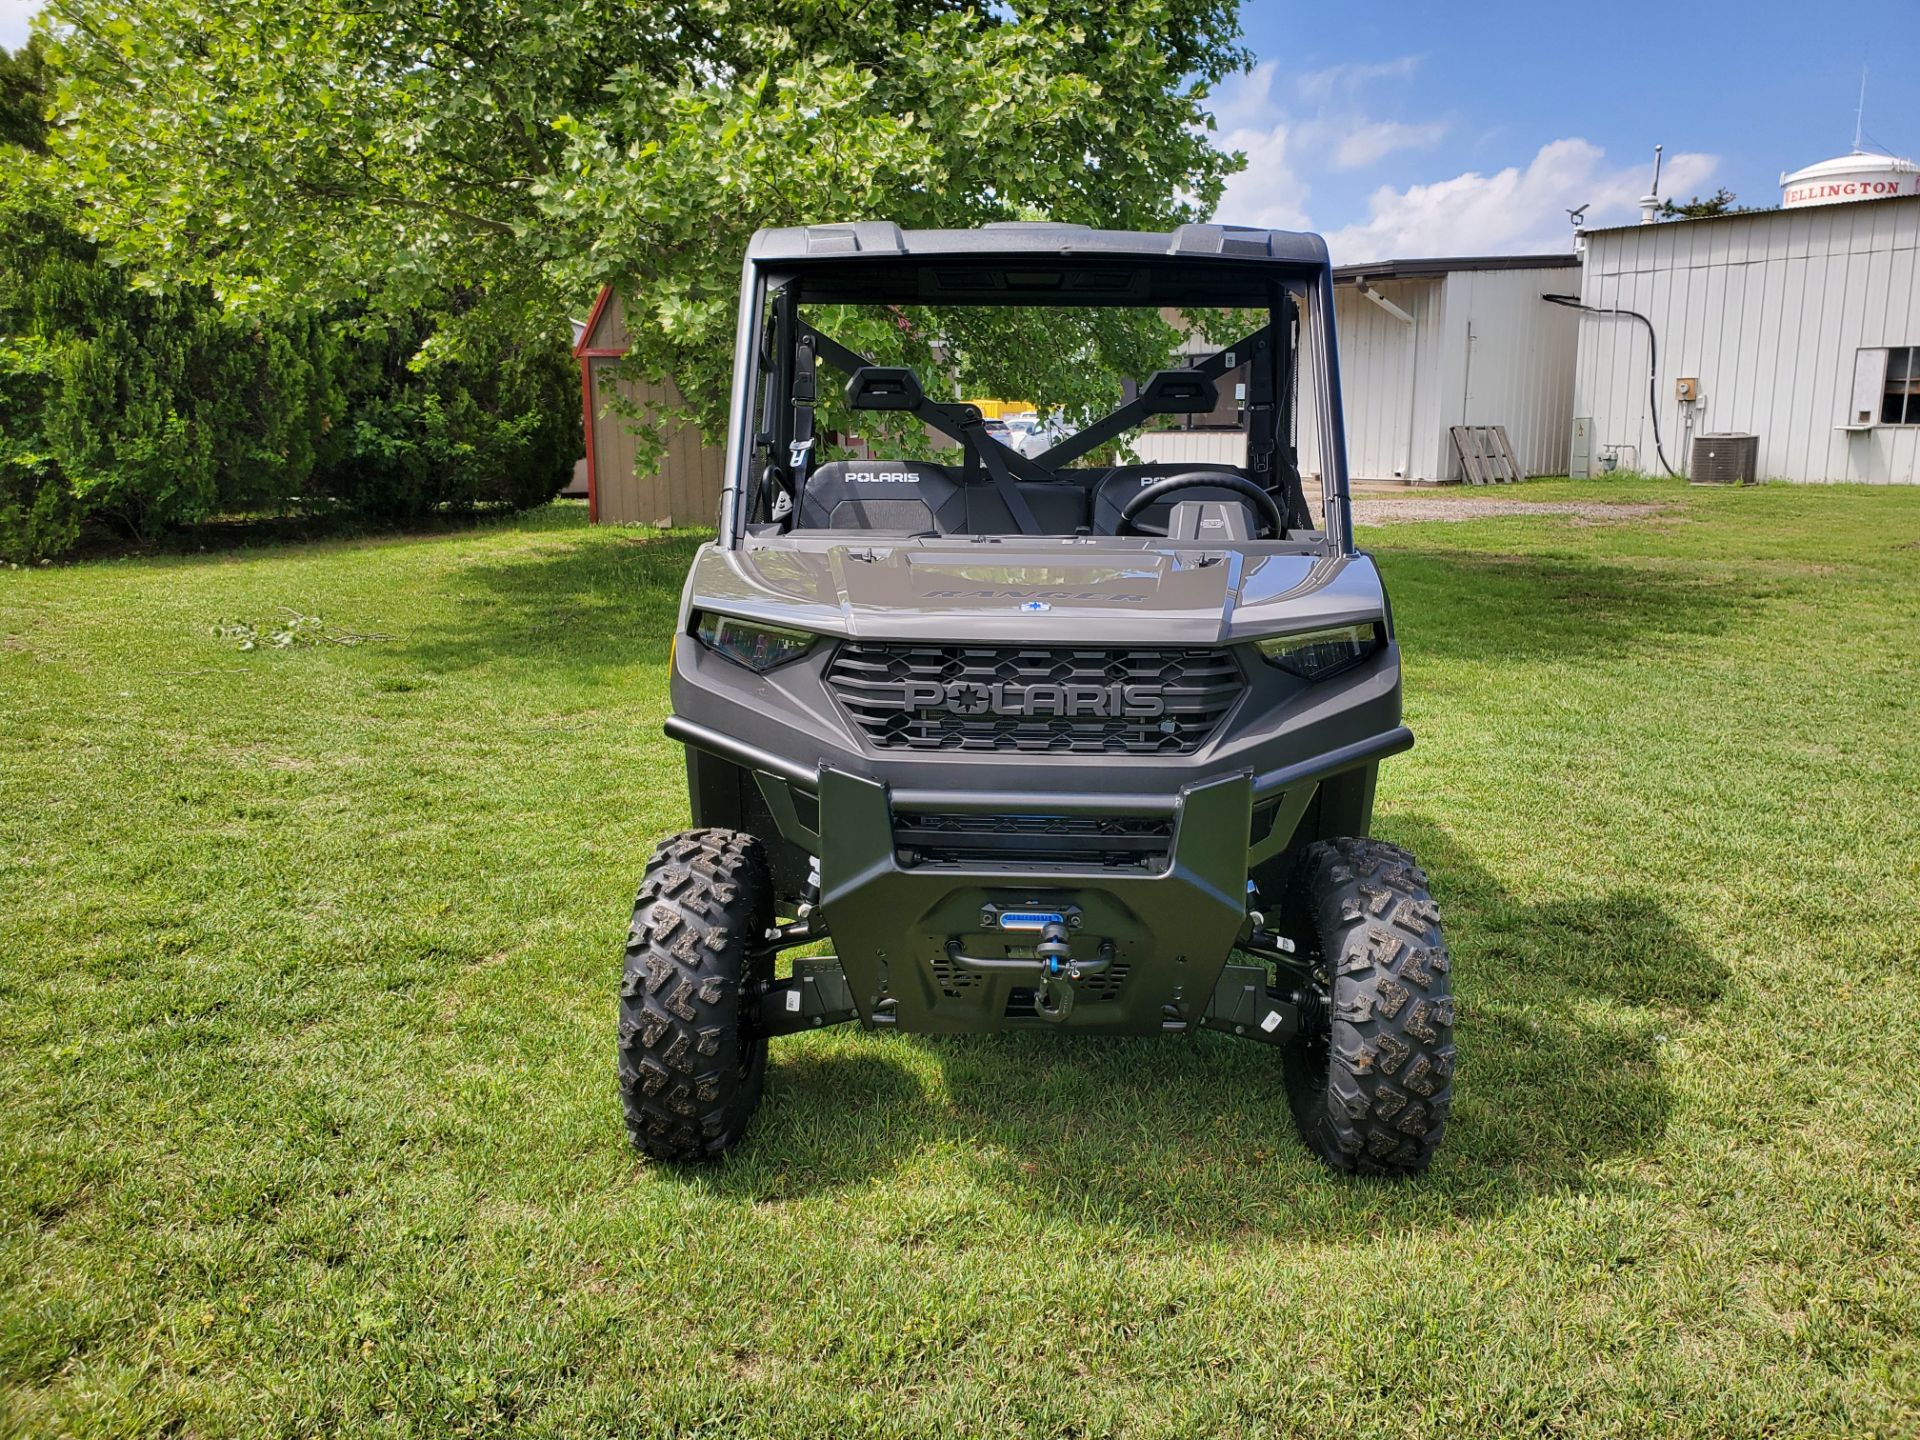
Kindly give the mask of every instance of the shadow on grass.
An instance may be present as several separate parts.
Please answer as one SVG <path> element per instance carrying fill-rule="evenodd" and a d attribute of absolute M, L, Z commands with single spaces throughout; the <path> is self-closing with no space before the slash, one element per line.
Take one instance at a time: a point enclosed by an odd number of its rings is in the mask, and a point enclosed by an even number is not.
<path fill-rule="evenodd" d="M 1762 592 L 1754 586 L 1628 562 L 1467 551 L 1384 550 L 1376 557 L 1395 603 L 1401 643 L 1409 657 L 1498 664 L 1544 657 L 1561 658 L 1653 648 L 1678 638 L 1720 635 L 1735 627 Z"/>
<path fill-rule="evenodd" d="M 501 553 L 462 567 L 456 582 L 462 603 L 456 624 L 415 631 L 401 654 L 425 669 L 444 672 L 503 662 L 511 666 L 553 667 L 591 673 L 627 667 L 637 662 L 664 663 L 685 578 L 704 533 L 582 535 L 563 532 L 531 535 L 526 553 Z"/>
<path fill-rule="evenodd" d="M 758 1200 L 866 1185 L 926 1156 L 953 1157 L 1035 1216 L 1062 1212 L 1149 1232 L 1228 1236 L 1248 1230 L 1319 1235 L 1368 1234 L 1384 1214 L 1421 1224 L 1446 1223 L 1523 1204 L 1532 1195 L 1587 1184 L 1596 1166 L 1646 1151 L 1663 1134 L 1672 1100 L 1660 1072 L 1660 1038 L 1717 997 L 1724 977 L 1655 896 L 1624 889 L 1535 904 L 1517 899 L 1432 823 L 1402 818 L 1385 829 L 1428 864 L 1446 915 L 1460 994 L 1460 1080 L 1447 1144 L 1431 1177 L 1397 1188 L 1337 1179 L 1314 1165 L 1294 1136 L 1277 1051 L 1227 1039 L 1111 1041 L 1031 1032 L 951 1038 L 870 1038 L 829 1050 L 776 1046 L 769 1094 L 746 1148 L 721 1170 L 686 1176 L 685 1183 Z M 1754 596 L 1738 583 L 1705 583 L 1637 564 L 1410 550 L 1385 554 L 1410 654 L 1493 662 L 1654 648 L 1674 637 L 1725 632 Z M 413 638 L 414 659 L 438 669 L 506 663 L 592 674 L 664 655 L 681 582 L 701 535 L 532 537 L 523 551 L 491 555 L 461 570 L 462 624 Z M 899 1046 L 932 1056 L 945 1080 L 940 1094 L 924 1090 Z"/>
<path fill-rule="evenodd" d="M 1384 549 L 1378 558 L 1394 597 L 1408 656 L 1496 663 L 1654 648 L 1679 637 L 1723 634 L 1761 593 L 1753 587 L 1630 562 L 1469 552 Z M 685 576 L 704 533 L 595 534 L 547 527 L 529 532 L 523 550 L 494 553 L 459 570 L 460 613 L 454 622 L 415 633 L 404 653 L 428 668 L 454 670 L 500 661 L 596 670 L 664 657 Z"/>
<path fill-rule="evenodd" d="M 1446 1143 L 1430 1176 L 1397 1186 L 1339 1178 L 1313 1163 L 1294 1134 L 1277 1050 L 1217 1036 L 1186 1040 L 1102 1040 L 1036 1033 L 862 1041 L 849 1051 L 776 1057 L 770 1093 L 745 1149 L 724 1168 L 687 1181 L 760 1200 L 873 1182 L 921 1155 L 958 1154 L 988 1185 L 1037 1217 L 1060 1214 L 1141 1231 L 1224 1238 L 1248 1232 L 1362 1238 L 1383 1222 L 1435 1226 L 1505 1211 L 1540 1193 L 1583 1187 L 1597 1164 L 1645 1152 L 1663 1135 L 1672 1101 L 1659 1064 L 1662 1035 L 1681 1028 L 1719 998 L 1725 973 L 1650 894 L 1623 890 L 1537 904 L 1516 900 L 1432 823 L 1400 820 L 1385 832 L 1420 855 L 1443 907 L 1459 997 L 1459 1078 Z M 927 1095 L 891 1048 L 911 1043 L 936 1057 L 946 1094 Z"/>
<path fill-rule="evenodd" d="M 76 545 L 58 560 L 63 565 L 115 560 L 167 560 L 266 550 L 288 550 L 324 544 L 372 541 L 404 543 L 505 528 L 527 531 L 577 528 L 585 523 L 585 502 L 557 499 L 529 511 L 490 504 L 449 508 L 403 519 L 384 520 L 348 512 L 301 514 L 234 514 L 189 524 L 150 539 L 134 539 L 97 520 L 84 529 Z"/>

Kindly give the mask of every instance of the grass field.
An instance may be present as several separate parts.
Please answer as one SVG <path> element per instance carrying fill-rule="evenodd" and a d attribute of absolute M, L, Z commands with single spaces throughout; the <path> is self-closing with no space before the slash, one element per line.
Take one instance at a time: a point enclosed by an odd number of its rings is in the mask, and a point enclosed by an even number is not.
<path fill-rule="evenodd" d="M 631 891 L 650 840 L 685 823 L 679 751 L 661 737 L 668 638 L 691 538 L 587 528 L 578 507 L 439 536 L 136 559 L 0 574 L 0 1434 L 42 1436 L 751 1436 L 1916 1435 L 1920 1425 L 1920 493 L 1772 487 L 1734 494 L 1619 482 L 1524 486 L 1526 499 L 1652 499 L 1667 508 L 1632 521 L 1534 516 L 1366 528 L 1395 596 L 1417 749 L 1384 767 L 1376 829 L 1427 862 L 1454 947 L 1461 1067 L 1450 1139 L 1431 1177 L 1398 1187 L 1333 1178 L 1293 1138 L 1272 1052 L 1229 1041 L 912 1040 L 833 1031 L 777 1042 L 769 1100 L 742 1155 L 704 1174 L 648 1170 L 626 1150 L 613 1093 L 612 1004 Z M 362 643 L 241 647 L 220 625 L 272 630 L 295 612 Z"/>

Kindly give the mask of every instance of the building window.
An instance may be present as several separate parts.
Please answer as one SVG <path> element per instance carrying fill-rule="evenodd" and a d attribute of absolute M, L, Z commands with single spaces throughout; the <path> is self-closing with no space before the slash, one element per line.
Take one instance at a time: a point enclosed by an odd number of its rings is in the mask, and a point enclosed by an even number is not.
<path fill-rule="evenodd" d="M 1886 351 L 1887 361 L 1880 417 L 1881 424 L 1920 424 L 1920 346 L 1894 347 Z"/>
<path fill-rule="evenodd" d="M 1872 347 L 1858 349 L 1853 387 L 1846 428 L 1861 431 L 1877 425 L 1920 425 L 1920 346 Z"/>

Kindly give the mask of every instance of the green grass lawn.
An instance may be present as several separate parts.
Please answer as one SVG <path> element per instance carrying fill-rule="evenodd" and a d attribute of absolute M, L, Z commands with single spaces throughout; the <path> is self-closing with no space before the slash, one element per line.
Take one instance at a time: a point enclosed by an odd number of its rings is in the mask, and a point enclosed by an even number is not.
<path fill-rule="evenodd" d="M 744 1153 L 702 1174 L 647 1169 L 627 1151 L 614 1094 L 613 1005 L 630 895 L 651 840 L 686 823 L 679 749 L 661 737 L 669 633 L 692 538 L 587 528 L 577 506 L 452 534 L 0 572 L 0 1435 L 721 1436 L 1915 1435 L 1920 1420 L 1920 493 L 1772 487 L 1732 494 L 1630 481 L 1523 486 L 1522 497 L 1661 500 L 1668 510 L 1632 521 L 1533 516 L 1367 528 L 1395 598 L 1416 749 L 1384 767 L 1376 829 L 1422 856 L 1446 916 L 1460 998 L 1457 1105 L 1435 1172 L 1409 1185 L 1345 1181 L 1316 1168 L 1292 1134 L 1274 1053 L 1238 1042 L 879 1038 L 844 1029 L 776 1042 L 770 1092 Z M 364 642 L 243 651 L 214 626 L 278 624 L 291 610 Z"/>

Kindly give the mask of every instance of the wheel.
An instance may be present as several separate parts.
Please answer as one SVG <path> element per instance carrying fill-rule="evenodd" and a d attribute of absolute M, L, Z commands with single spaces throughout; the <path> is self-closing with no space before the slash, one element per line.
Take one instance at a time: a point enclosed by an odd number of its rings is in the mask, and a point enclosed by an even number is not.
<path fill-rule="evenodd" d="M 704 829 L 683 832 L 660 842 L 646 868 L 629 929 L 619 1007 L 618 1075 L 626 1126 L 634 1147 L 655 1160 L 682 1162 L 716 1159 L 738 1142 L 763 1093 L 768 1041 L 751 1024 L 759 986 L 771 964 L 754 956 L 773 920 L 773 899 L 768 864 L 760 841 L 734 830 Z"/>
<path fill-rule="evenodd" d="M 1313 844 L 1302 855 L 1290 904 L 1296 933 L 1320 992 L 1309 998 L 1302 1033 L 1286 1054 L 1289 1097 L 1302 1138 L 1319 1158 L 1342 1172 L 1408 1176 L 1426 1170 L 1442 1137 L 1451 1098 L 1455 1058 L 1450 963 L 1425 875 L 1407 851 L 1373 839 L 1339 839 Z"/>

